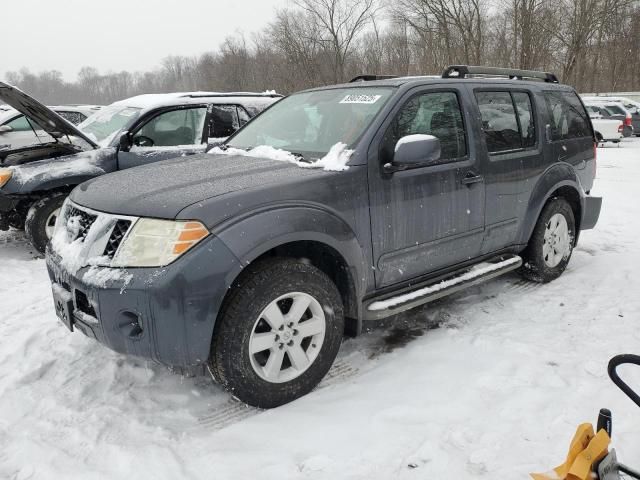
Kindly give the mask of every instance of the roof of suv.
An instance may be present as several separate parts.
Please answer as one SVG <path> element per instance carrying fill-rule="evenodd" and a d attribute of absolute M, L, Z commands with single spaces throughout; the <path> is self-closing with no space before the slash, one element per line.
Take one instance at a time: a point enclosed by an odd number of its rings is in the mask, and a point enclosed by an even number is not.
<path fill-rule="evenodd" d="M 430 76 L 407 76 L 385 79 L 354 82 L 350 82 L 329 86 L 332 87 L 351 87 L 358 86 L 397 87 L 409 84 L 431 84 L 454 83 L 465 83 L 472 82 L 476 83 L 520 85 L 554 87 L 567 87 L 572 88 L 567 85 L 558 83 L 549 83 L 532 80 L 524 80 L 501 78 L 473 77 L 460 79 L 452 78 L 445 78 Z M 319 87 L 313 90 L 326 88 L 328 87 Z"/>

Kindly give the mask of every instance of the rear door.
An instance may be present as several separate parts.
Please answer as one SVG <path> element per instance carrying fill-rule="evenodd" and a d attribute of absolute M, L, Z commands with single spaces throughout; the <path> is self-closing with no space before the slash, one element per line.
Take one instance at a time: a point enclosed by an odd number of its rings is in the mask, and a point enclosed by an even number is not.
<path fill-rule="evenodd" d="M 543 160 L 543 149 L 538 139 L 536 115 L 532 93 L 526 89 L 510 88 L 473 88 L 482 128 L 483 147 L 486 151 L 488 160 L 484 172 L 486 188 L 485 231 L 481 253 L 487 254 L 514 244 L 519 227 L 519 221 L 526 206 L 522 200 L 531 186 L 527 180 L 531 173 L 538 169 Z"/>
<path fill-rule="evenodd" d="M 146 116 L 142 120 L 134 129 L 132 133 L 132 145 L 129 151 L 118 151 L 118 158 L 119 169 L 124 169 L 148 163 L 181 156 L 191 155 L 204 152 L 206 148 L 205 126 L 207 117 L 208 105 L 194 105 L 170 109 L 164 109 Z"/>
<path fill-rule="evenodd" d="M 409 280 L 437 270 L 465 261 L 479 254 L 484 224 L 484 185 L 480 170 L 480 161 L 469 147 L 469 105 L 464 90 L 453 87 L 442 88 L 422 87 L 408 92 L 386 120 L 369 150 L 370 207 L 376 283 L 378 288 Z M 439 138 L 441 145 L 441 157 L 439 161 L 401 171 L 390 172 L 384 165 L 393 161 L 393 153 L 399 139 L 412 134 L 428 134 Z"/>

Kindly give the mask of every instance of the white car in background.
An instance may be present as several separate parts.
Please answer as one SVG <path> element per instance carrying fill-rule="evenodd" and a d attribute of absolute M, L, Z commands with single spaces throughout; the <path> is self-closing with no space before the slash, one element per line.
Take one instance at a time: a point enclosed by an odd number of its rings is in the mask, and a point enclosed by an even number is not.
<path fill-rule="evenodd" d="M 604 118 L 601 112 L 602 108 L 596 104 L 590 104 L 589 102 L 585 102 L 585 106 L 590 117 L 598 143 L 608 142 L 619 143 L 623 137 L 624 124 L 621 120 L 610 118 Z"/>
<path fill-rule="evenodd" d="M 627 137 L 633 135 L 640 136 L 640 103 L 623 97 L 595 96 L 586 96 L 581 97 L 585 104 L 595 105 L 605 109 L 610 116 L 623 120 L 624 126 L 624 136 Z M 608 119 L 607 113 L 603 116 Z"/>
<path fill-rule="evenodd" d="M 0 105 L 0 149 L 12 147 L 14 148 L 52 141 L 52 137 L 47 134 L 42 128 L 18 111 L 6 105 Z M 53 111 L 72 124 L 77 125 L 82 122 L 95 113 L 103 107 L 95 105 L 64 105 L 48 107 Z"/>

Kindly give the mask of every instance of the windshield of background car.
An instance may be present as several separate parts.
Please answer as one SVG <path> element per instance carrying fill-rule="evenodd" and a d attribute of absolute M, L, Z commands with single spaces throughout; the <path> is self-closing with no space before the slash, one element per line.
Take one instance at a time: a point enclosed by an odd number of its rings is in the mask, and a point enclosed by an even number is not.
<path fill-rule="evenodd" d="M 292 95 L 280 101 L 256 118 L 237 133 L 227 144 L 231 147 L 246 149 L 264 145 L 312 157 L 325 154 L 337 143 L 341 142 L 350 147 L 357 141 L 395 90 L 390 87 L 352 87 L 306 92 Z"/>
<path fill-rule="evenodd" d="M 102 109 L 89 117 L 77 127 L 97 142 L 103 145 L 107 145 L 123 128 L 138 117 L 142 109 L 117 105 L 113 105 Z"/>

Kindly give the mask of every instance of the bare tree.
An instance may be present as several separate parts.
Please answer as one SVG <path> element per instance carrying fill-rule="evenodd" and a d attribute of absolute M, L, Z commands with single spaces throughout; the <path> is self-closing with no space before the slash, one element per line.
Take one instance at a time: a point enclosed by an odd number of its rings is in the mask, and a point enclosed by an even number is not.
<path fill-rule="evenodd" d="M 357 36 L 371 23 L 377 10 L 376 0 L 294 0 L 295 4 L 308 15 L 310 20 L 320 29 L 320 39 L 326 50 L 332 53 L 333 79 L 334 83 L 345 80 L 345 66 Z"/>

